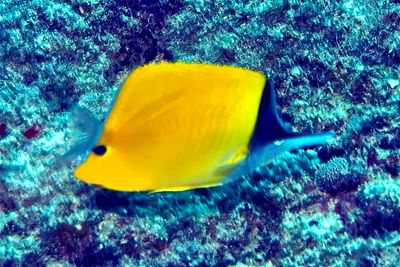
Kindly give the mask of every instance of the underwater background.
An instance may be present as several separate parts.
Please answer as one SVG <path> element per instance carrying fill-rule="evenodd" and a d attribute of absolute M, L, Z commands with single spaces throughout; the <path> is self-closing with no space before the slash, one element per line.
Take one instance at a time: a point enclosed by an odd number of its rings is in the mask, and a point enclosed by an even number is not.
<path fill-rule="evenodd" d="M 290 0 L 217 0 L 213 1 L 191 0 L 1 0 L 0 9 L 0 266 L 400 266 L 400 93 L 400 0 L 322 0 L 312 1 Z M 131 70 L 146 63 L 164 61 L 202 62 L 235 65 L 261 71 L 274 77 L 280 114 L 285 122 L 298 132 L 319 132 L 333 130 L 336 136 L 327 145 L 284 153 L 258 170 L 256 174 L 220 187 L 173 193 L 119 193 L 86 184 L 75 179 L 72 172 L 81 159 L 61 164 L 57 159 L 71 148 L 73 138 L 80 134 L 71 124 L 74 114 L 71 110 L 77 105 L 91 111 L 94 116 L 104 121 L 118 89 Z"/>

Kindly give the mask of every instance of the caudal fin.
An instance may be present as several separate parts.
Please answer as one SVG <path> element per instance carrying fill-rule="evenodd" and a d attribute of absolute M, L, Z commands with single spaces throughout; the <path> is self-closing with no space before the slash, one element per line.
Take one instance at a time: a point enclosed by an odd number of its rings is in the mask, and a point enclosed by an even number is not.
<path fill-rule="evenodd" d="M 278 114 L 277 109 L 276 95 L 271 78 L 268 77 L 261 100 L 256 124 L 249 145 L 250 152 L 246 159 L 239 163 L 233 172 L 227 176 L 227 180 L 237 179 L 236 178 L 253 172 L 260 166 L 264 164 L 283 152 L 310 146 L 320 145 L 324 143 L 329 139 L 333 137 L 333 132 L 320 133 L 316 134 L 306 133 L 297 133 L 290 130 L 285 126 Z"/>
<path fill-rule="evenodd" d="M 335 135 L 331 132 L 327 132 L 325 133 L 316 134 L 312 135 L 298 135 L 297 137 L 293 137 L 285 139 L 277 140 L 264 146 L 261 146 L 252 151 L 250 155 L 246 158 L 246 167 L 250 173 L 252 172 L 258 167 L 273 159 L 275 157 L 284 152 L 302 148 L 312 146 L 323 144 Z"/>

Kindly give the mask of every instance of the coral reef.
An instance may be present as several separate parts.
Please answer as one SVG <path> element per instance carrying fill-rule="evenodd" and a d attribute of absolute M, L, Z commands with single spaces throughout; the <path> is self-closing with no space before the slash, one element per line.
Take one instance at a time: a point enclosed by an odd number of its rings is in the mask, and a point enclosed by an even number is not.
<path fill-rule="evenodd" d="M 328 163 L 322 164 L 319 167 L 313 178 L 318 186 L 321 190 L 330 194 L 335 195 L 341 192 L 351 191 L 356 190 L 358 186 L 365 180 L 366 174 L 363 168 L 356 166 L 352 168 L 349 166 L 349 162 L 344 158 L 339 158 L 333 157 Z"/>
<path fill-rule="evenodd" d="M 380 232 L 385 231 L 400 231 L 400 222 L 398 219 L 400 215 L 400 197 L 399 193 L 400 187 L 400 181 L 387 178 L 380 178 L 364 184 L 356 196 L 357 203 L 363 212 L 363 219 L 362 223 L 367 224 L 362 227 L 367 228 L 362 230 L 365 235 L 373 235 L 376 231 Z"/>
<path fill-rule="evenodd" d="M 174 0 L 65 0 L 25 0 L 17 1 L 5 0 L 0 3 L 0 159 L 0 266 L 349 266 L 400 266 L 400 166 L 400 5 L 399 1 L 361 1 L 235 0 L 230 1 Z M 81 138 L 79 130 L 74 125 L 74 107 L 78 105 L 88 110 L 101 121 L 105 120 L 118 88 L 133 68 L 145 63 L 162 60 L 230 64 L 262 71 L 275 82 L 282 119 L 296 130 L 306 132 L 335 131 L 335 139 L 323 146 L 284 153 L 258 169 L 255 174 L 220 187 L 173 193 L 119 193 L 82 183 L 71 174 L 82 157 L 66 161 L 61 156 L 72 147 L 74 138 Z"/>

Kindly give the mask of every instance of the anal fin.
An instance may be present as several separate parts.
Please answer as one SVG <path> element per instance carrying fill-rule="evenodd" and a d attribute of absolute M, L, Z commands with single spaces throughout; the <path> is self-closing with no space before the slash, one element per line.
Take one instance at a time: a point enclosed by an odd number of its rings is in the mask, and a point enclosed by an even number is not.
<path fill-rule="evenodd" d="M 203 188 L 214 187 L 222 185 L 222 183 L 220 182 L 217 182 L 213 183 L 206 184 L 194 185 L 180 186 L 174 187 L 170 187 L 153 190 L 149 192 L 151 194 L 161 192 L 177 192 L 190 190 L 195 189 Z"/>

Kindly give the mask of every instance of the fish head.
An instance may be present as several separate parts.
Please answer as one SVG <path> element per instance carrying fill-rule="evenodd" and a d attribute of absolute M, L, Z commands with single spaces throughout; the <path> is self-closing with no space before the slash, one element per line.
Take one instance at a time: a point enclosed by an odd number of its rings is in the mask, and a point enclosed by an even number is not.
<path fill-rule="evenodd" d="M 88 155 L 84 161 L 76 168 L 74 172 L 74 176 L 80 180 L 87 183 L 96 184 L 104 186 L 108 181 L 114 177 L 110 162 L 110 157 L 113 158 L 113 154 L 110 150 L 108 146 L 102 145 L 96 145 Z"/>
<path fill-rule="evenodd" d="M 75 177 L 84 182 L 101 186 L 108 189 L 122 191 L 147 191 L 153 189 L 153 185 L 150 179 L 141 175 L 136 172 L 130 163 L 126 158 L 126 154 L 116 147 L 111 144 L 104 144 L 100 143 L 93 148 L 84 162 L 83 162 L 75 169 L 74 174 Z"/>

